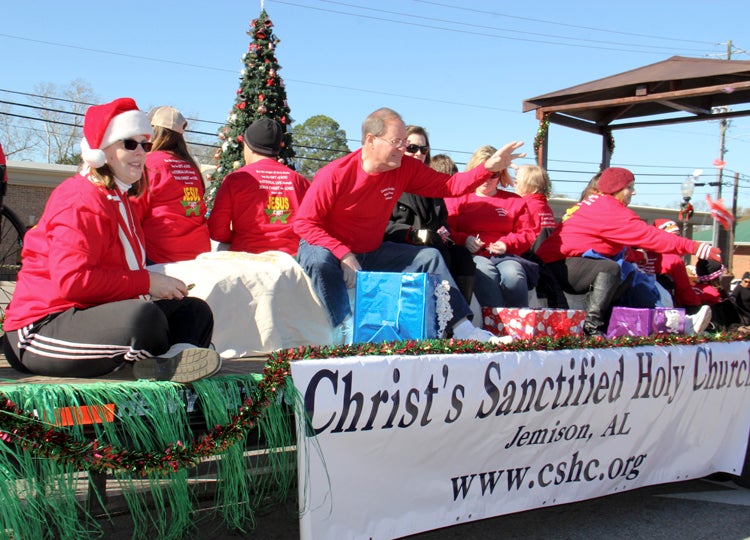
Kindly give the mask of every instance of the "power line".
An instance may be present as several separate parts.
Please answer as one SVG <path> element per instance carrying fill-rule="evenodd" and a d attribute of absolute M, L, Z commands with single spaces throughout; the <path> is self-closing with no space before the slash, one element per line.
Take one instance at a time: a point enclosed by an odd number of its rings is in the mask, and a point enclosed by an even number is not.
<path fill-rule="evenodd" d="M 625 43 L 566 36 L 506 28 L 502 28 L 472 23 L 466 23 L 458 21 L 425 16 L 424 14 L 416 15 L 401 12 L 384 10 L 380 7 L 375 8 L 360 6 L 333 0 L 318 0 L 321 2 L 339 5 L 347 7 L 417 19 L 421 21 L 432 21 L 454 25 L 459 25 L 474 28 L 521 34 L 525 36 L 537 36 L 556 39 L 574 40 L 581 42 L 614 45 L 634 46 L 646 48 L 651 48 L 652 46 L 633 43 Z M 462 7 L 461 11 L 475 11 L 483 14 L 500 15 L 496 13 L 476 10 L 464 10 Z M 685 51 L 685 47 L 677 48 L 670 48 L 676 51 Z M 627 34 L 630 35 L 636 35 L 640 37 L 652 37 L 636 34 Z M 389 19 L 384 19 L 390 22 L 403 22 Z M 342 12 L 337 13 L 351 15 L 357 17 L 357 14 L 349 14 Z M 535 19 L 529 19 L 534 22 L 545 22 Z M 439 28 L 445 30 L 460 31 L 453 29 Z M 693 52 L 703 52 L 702 48 L 701 50 L 693 50 Z M 582 27 L 587 30 L 593 30 L 592 28 Z M 519 40 L 526 41 L 524 38 Z M 289 3 L 281 1 L 280 3 Z"/>
<path fill-rule="evenodd" d="M 609 34 L 616 34 L 628 36 L 641 37 L 679 42 L 714 45 L 713 42 L 700 41 L 681 38 L 670 38 L 662 36 L 627 32 L 616 30 L 564 23 L 553 21 L 521 16 L 469 8 L 465 4 L 458 8 L 454 5 L 445 4 L 437 2 L 424 0 L 413 0 L 421 3 L 459 10 L 463 12 L 472 12 L 484 15 L 489 15 L 527 21 L 580 29 L 590 31 L 605 32 Z"/>
<path fill-rule="evenodd" d="M 280 0 L 274 0 L 278 3 L 306 9 L 326 12 L 385 22 L 393 24 L 397 24 L 451 32 L 507 40 L 548 44 L 559 46 L 563 46 L 636 53 L 656 54 L 657 50 L 649 51 L 597 46 L 590 46 L 577 43 L 569 43 L 557 41 L 506 36 L 477 31 L 462 30 L 454 28 L 447 28 L 418 23 L 402 21 L 387 18 L 368 15 L 349 13 L 340 11 Z M 400 13 L 401 16 L 413 17 L 413 15 Z M 361 9 L 370 9 L 357 6 L 349 6 Z M 662 52 L 669 48 L 663 47 L 658 52 Z M 446 21 L 452 24 L 456 24 L 456 21 Z M 642 46 L 630 43 L 629 46 Z M 469 25 L 474 27 L 481 28 L 477 25 Z M 578 39 L 576 38 L 563 38 L 566 39 Z"/>

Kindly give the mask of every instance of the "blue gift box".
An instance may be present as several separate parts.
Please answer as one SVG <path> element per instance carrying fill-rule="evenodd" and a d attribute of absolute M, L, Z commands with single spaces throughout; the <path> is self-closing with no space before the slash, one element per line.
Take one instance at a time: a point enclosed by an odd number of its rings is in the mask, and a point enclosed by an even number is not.
<path fill-rule="evenodd" d="M 435 287 L 438 283 L 438 276 L 425 273 L 361 272 L 357 272 L 354 317 L 354 342 L 378 342 L 437 338 Z"/>

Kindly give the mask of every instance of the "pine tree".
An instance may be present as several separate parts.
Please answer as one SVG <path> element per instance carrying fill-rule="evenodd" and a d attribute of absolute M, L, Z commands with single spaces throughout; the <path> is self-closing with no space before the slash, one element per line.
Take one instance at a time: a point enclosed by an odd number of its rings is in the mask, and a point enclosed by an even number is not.
<path fill-rule="evenodd" d="M 244 165 L 243 152 L 243 133 L 252 122 L 264 116 L 275 119 L 280 122 L 285 130 L 279 157 L 285 164 L 290 164 L 295 153 L 292 147 L 291 128 L 292 120 L 283 81 L 279 75 L 280 67 L 275 55 L 275 49 L 280 41 L 272 31 L 273 24 L 263 8 L 259 17 L 251 22 L 250 29 L 247 33 L 252 39 L 248 51 L 243 57 L 244 66 L 240 75 L 240 83 L 234 104 L 225 124 L 219 131 L 220 148 L 214 153 L 218 163 L 216 171 L 211 175 L 210 184 L 206 194 L 207 203 L 211 206 L 217 189 L 226 175 Z"/>

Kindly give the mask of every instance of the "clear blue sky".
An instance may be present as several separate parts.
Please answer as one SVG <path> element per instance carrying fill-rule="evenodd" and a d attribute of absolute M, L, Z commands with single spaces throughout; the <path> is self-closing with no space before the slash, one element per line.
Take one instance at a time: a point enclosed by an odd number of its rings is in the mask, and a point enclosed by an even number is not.
<path fill-rule="evenodd" d="M 512 139 L 524 140 L 530 154 L 538 125 L 533 112 L 521 113 L 522 100 L 660 61 L 673 55 L 724 58 L 728 39 L 734 42 L 733 60 L 750 60 L 750 39 L 747 32 L 750 4 L 747 0 L 710 3 L 680 0 L 624 2 L 537 0 L 533 2 L 382 0 L 266 0 L 265 7 L 281 40 L 276 51 L 293 118 L 298 123 L 321 113 L 334 118 L 346 132 L 353 150 L 359 145 L 361 119 L 377 107 L 388 106 L 400 112 L 406 121 L 428 128 L 434 153 L 446 152 L 462 164 L 480 144 L 500 145 Z M 122 96 L 134 97 L 142 109 L 167 103 L 204 122 L 193 122 L 191 128 L 215 133 L 233 105 L 251 20 L 260 13 L 260 1 L 107 2 L 38 0 L 33 2 L 4 2 L 0 38 L 2 89 L 30 93 L 42 81 L 64 86 L 78 77 L 88 82 L 102 102 Z M 616 132 L 613 165 L 630 167 L 637 176 L 635 203 L 672 207 L 680 201 L 680 182 L 696 169 L 705 169 L 704 182 L 717 179 L 712 162 L 719 154 L 719 122 L 705 122 Z M 549 168 L 555 193 L 576 198 L 600 161 L 600 138 L 552 124 Z M 732 182 L 735 170 L 740 173 L 739 206 L 750 207 L 750 118 L 732 119 L 726 138 L 725 181 Z M 698 187 L 693 200 L 698 203 L 717 189 Z M 0 91 L 0 100 L 16 101 L 18 96 Z M 731 187 L 724 187 L 725 198 L 731 206 Z"/>

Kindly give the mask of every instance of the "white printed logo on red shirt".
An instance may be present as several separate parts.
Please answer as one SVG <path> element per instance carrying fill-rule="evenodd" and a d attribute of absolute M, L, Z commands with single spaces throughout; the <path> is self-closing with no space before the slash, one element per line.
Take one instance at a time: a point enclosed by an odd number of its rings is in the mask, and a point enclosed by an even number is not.
<path fill-rule="evenodd" d="M 385 200 L 390 200 L 394 198 L 395 191 L 395 187 L 386 187 L 381 190 L 382 195 L 383 195 Z"/>

